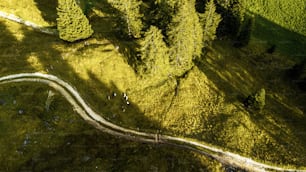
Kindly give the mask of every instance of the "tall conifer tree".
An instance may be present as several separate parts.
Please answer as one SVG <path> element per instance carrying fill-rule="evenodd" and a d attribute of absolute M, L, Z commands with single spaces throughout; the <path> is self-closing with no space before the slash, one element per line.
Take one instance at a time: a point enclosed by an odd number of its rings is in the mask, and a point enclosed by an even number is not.
<path fill-rule="evenodd" d="M 125 0 L 127 1 L 119 0 L 110 0 L 108 1 L 124 15 L 122 17 L 126 25 L 126 32 L 127 32 L 129 36 L 131 36 L 135 38 L 140 38 L 141 34 L 141 29 L 142 31 L 143 26 L 141 18 L 142 18 L 142 14 L 140 12 L 140 6 L 142 2 L 141 0 Z"/>
<path fill-rule="evenodd" d="M 220 24 L 220 26 L 218 30 L 218 35 L 222 36 L 229 35 L 233 36 L 234 37 L 238 35 L 245 17 L 245 4 L 246 0 L 216 0 L 217 5 L 218 3 L 219 8 L 217 9 L 219 14 L 221 14 L 223 19 Z"/>
<path fill-rule="evenodd" d="M 200 23 L 199 18 L 195 9 L 195 4 L 194 0 L 189 1 L 180 1 L 178 4 L 178 12 L 173 18 L 172 22 L 170 24 L 169 29 L 170 29 L 168 33 L 170 46 L 170 59 L 173 66 L 173 71 L 175 75 L 179 76 L 183 74 L 186 70 L 190 69 L 193 65 L 192 61 L 194 57 L 201 55 L 203 31 Z"/>
<path fill-rule="evenodd" d="M 73 42 L 77 40 L 89 38 L 93 33 L 93 30 L 92 30 L 88 20 L 84 14 L 83 13 L 81 9 L 74 0 L 59 0 L 58 3 L 57 13 L 58 15 L 57 22 L 57 26 L 59 33 L 59 37 L 64 40 L 66 41 Z"/>
<path fill-rule="evenodd" d="M 147 32 L 145 33 L 145 37 L 142 39 L 140 44 L 141 46 L 141 59 L 143 64 L 141 65 L 139 69 L 141 74 L 154 75 L 164 76 L 168 75 L 169 69 L 169 59 L 168 48 L 163 40 L 163 36 L 160 30 L 156 27 L 155 26 L 151 26 Z"/>
<path fill-rule="evenodd" d="M 206 3 L 204 15 L 203 13 L 200 17 L 203 28 L 203 40 L 204 46 L 207 46 L 210 42 L 216 38 L 216 34 L 217 28 L 221 20 L 221 15 L 217 13 L 216 12 L 216 7 L 213 0 L 211 0 Z"/>

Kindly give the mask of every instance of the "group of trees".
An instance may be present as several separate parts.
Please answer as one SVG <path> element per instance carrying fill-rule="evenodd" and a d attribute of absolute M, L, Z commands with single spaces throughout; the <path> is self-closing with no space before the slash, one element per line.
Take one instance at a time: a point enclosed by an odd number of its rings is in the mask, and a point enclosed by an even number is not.
<path fill-rule="evenodd" d="M 173 17 L 171 22 L 169 24 L 169 28 L 167 33 L 169 46 L 170 61 L 173 67 L 173 71 L 175 75 L 180 75 L 184 73 L 184 72 L 192 67 L 192 60 L 193 58 L 201 55 L 202 49 L 202 44 L 203 30 L 199 21 L 199 17 L 195 10 L 195 5 L 193 1 L 182 1 L 177 4 L 178 8 L 176 13 Z"/>
<path fill-rule="evenodd" d="M 215 4 L 213 0 L 206 2 L 204 13 L 201 13 L 196 10 L 196 0 L 184 1 L 185 0 L 176 1 L 165 1 L 161 0 L 154 2 L 149 2 L 151 16 L 148 16 L 144 21 L 144 29 L 145 37 L 140 40 L 141 44 L 141 62 L 137 71 L 140 75 L 155 74 L 169 76 L 169 75 L 176 76 L 181 76 L 193 66 L 193 60 L 201 55 L 204 47 L 209 45 L 210 42 L 216 38 L 216 30 L 221 19 L 221 16 L 216 11 Z"/>
<path fill-rule="evenodd" d="M 182 75 L 193 66 L 193 60 L 201 55 L 205 47 L 209 46 L 210 42 L 216 38 L 219 24 L 222 20 L 223 15 L 229 13 L 229 9 L 234 9 L 240 5 L 238 0 L 187 0 L 116 0 L 108 0 L 107 2 L 120 13 L 120 25 L 121 33 L 125 35 L 129 40 L 138 42 L 140 46 L 138 50 L 140 57 L 136 69 L 141 76 L 149 76 L 153 75 L 170 76 L 168 75 L 178 76 Z M 58 29 L 60 38 L 66 41 L 72 42 L 90 37 L 93 33 L 88 20 L 80 7 L 80 1 L 84 3 L 82 0 L 59 0 L 57 11 L 58 11 Z M 236 16 L 236 21 L 242 21 L 243 17 L 238 9 L 232 16 Z"/>

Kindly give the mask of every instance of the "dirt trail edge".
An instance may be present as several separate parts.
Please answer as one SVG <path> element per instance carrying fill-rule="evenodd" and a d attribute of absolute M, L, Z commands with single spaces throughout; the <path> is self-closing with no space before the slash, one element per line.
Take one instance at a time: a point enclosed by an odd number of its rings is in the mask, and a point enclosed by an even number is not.
<path fill-rule="evenodd" d="M 203 142 L 197 141 L 192 140 L 192 139 L 175 137 L 159 134 L 149 133 L 136 131 L 116 125 L 104 119 L 102 114 L 98 114 L 91 109 L 80 95 L 76 89 L 66 82 L 53 75 L 40 73 L 19 73 L 0 77 L 0 85 L 5 84 L 23 82 L 34 82 L 46 84 L 61 93 L 73 107 L 76 112 L 88 123 L 98 129 L 102 131 L 121 138 L 124 138 L 135 141 L 146 142 L 156 144 L 167 144 L 194 151 L 213 158 L 224 164 L 225 164 L 251 171 L 287 171 L 306 172 L 306 170 L 286 169 L 257 162 L 249 158 L 241 156 L 237 154 L 225 151 L 219 148 L 214 147 Z"/>
<path fill-rule="evenodd" d="M 23 19 L 12 14 L 7 13 L 2 11 L 0 11 L 0 17 L 6 19 L 19 23 L 32 28 L 33 29 L 46 34 L 53 35 L 58 35 L 58 31 L 55 29 L 45 27 L 41 26 L 29 21 Z"/>

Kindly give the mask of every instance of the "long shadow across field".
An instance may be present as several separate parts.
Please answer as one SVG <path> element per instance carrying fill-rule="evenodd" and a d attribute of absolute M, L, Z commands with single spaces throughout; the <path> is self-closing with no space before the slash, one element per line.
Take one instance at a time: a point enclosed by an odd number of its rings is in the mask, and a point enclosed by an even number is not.
<path fill-rule="evenodd" d="M 284 149 L 280 152 L 291 152 L 291 158 L 286 158 L 288 162 L 299 165 L 304 165 L 306 161 L 305 157 L 301 156 L 300 152 L 306 152 L 306 142 L 305 138 L 306 132 L 305 124 L 306 120 L 305 111 L 306 105 L 302 103 L 306 98 L 306 94 L 300 90 L 296 90 L 296 87 L 292 87 L 293 95 L 287 94 L 282 91 L 280 87 L 274 87 L 278 85 L 286 84 L 290 78 L 285 78 L 286 69 L 281 66 L 273 71 L 269 71 L 270 68 L 264 68 L 264 66 L 257 72 L 258 66 L 250 64 L 240 65 L 239 59 L 245 58 L 238 54 L 209 52 L 205 60 L 195 62 L 198 67 L 217 87 L 221 92 L 225 93 L 225 101 L 231 103 L 235 103 L 238 109 L 244 108 L 242 102 L 247 95 L 263 87 L 267 92 L 266 105 L 264 109 L 261 113 L 257 112 L 252 112 L 248 115 L 250 120 L 263 131 L 267 132 L 274 140 L 282 145 L 280 149 Z M 299 61 L 304 57 L 305 51 L 305 37 L 301 35 L 291 32 L 264 19 L 256 15 L 257 24 L 255 24 L 255 30 L 252 36 L 257 39 L 260 43 L 264 42 L 264 46 L 268 47 L 274 44 L 276 45 L 276 52 L 281 54 L 283 53 L 293 57 L 294 60 Z M 256 52 L 256 55 L 247 57 L 251 60 L 240 60 L 244 63 L 252 61 L 253 58 L 263 58 L 273 56 L 264 50 L 261 52 Z M 259 150 L 271 150 L 271 145 L 265 148 L 261 147 L 261 149 L 254 147 L 254 153 L 258 155 L 264 155 L 259 159 L 265 159 L 264 154 L 256 152 Z M 275 82 L 272 80 L 267 80 L 267 78 L 276 78 L 281 81 Z M 239 70 L 232 68 L 241 66 Z M 293 157 L 300 157 L 297 161 Z M 272 76 L 275 72 L 278 76 Z M 268 58 L 263 60 L 269 62 Z M 295 99 L 299 96 L 300 100 Z M 283 160 L 280 157 L 280 162 Z M 282 126 L 279 125 L 281 122 Z"/>
<path fill-rule="evenodd" d="M 123 171 L 127 169 L 131 169 L 131 171 L 147 171 L 162 168 L 168 171 L 180 171 L 197 170 L 202 162 L 190 152 L 180 151 L 178 154 L 172 151 L 168 152 L 167 147 L 161 147 L 162 151 L 159 150 L 159 146 L 145 145 L 125 141 L 105 134 L 101 134 L 91 126 L 85 126 L 80 123 L 81 127 L 85 131 L 62 133 L 61 129 L 56 129 L 62 134 L 53 133 L 48 131 L 37 129 L 36 133 L 26 133 L 29 135 L 34 135 L 38 141 L 40 137 L 46 137 L 51 139 L 40 143 L 44 147 L 36 147 L 34 141 L 27 142 L 28 148 L 23 158 L 27 158 L 24 163 L 18 166 L 13 163 L 8 163 L 12 166 L 7 165 L 5 161 L 1 163 L 1 170 L 10 169 L 13 171 L 27 171 L 36 170 L 38 171 L 51 170 L 75 169 L 76 171 L 87 170 L 91 171 L 101 167 L 109 171 Z M 82 79 L 78 75 L 66 60 L 62 56 L 62 52 L 56 48 L 59 45 L 69 47 L 73 45 L 64 42 L 55 37 L 36 32 L 26 27 L 22 27 L 23 38 L 19 40 L 15 39 L 6 28 L 5 24 L 0 24 L 5 40 L 1 40 L 1 49 L 6 51 L 5 55 L 0 55 L 1 75 L 24 72 L 34 72 L 38 70 L 42 70 L 55 75 L 75 86 L 80 93 L 93 109 L 102 114 L 109 120 L 127 127 L 137 129 L 155 132 L 161 124 L 146 118 L 136 105 L 131 102 L 127 105 L 123 98 L 120 91 L 115 85 L 109 86 L 102 82 L 93 74 L 89 72 L 89 79 Z M 56 105 L 49 113 L 56 112 L 58 105 Z M 119 97 L 114 97 L 112 93 L 117 93 Z M 66 121 L 66 125 L 73 125 L 68 121 Z M 178 159 L 181 155 L 184 155 L 182 159 Z M 152 166 L 149 162 L 157 164 Z M 205 166 L 203 170 L 209 171 Z M 55 126 L 58 121 L 53 121 Z M 78 124 L 73 126 L 77 128 Z M 35 149 L 34 153 L 30 152 Z"/>
<path fill-rule="evenodd" d="M 194 158 L 194 155 L 186 151 L 166 146 L 157 146 L 118 139 L 106 134 L 95 131 L 90 131 L 90 133 L 83 133 L 67 135 L 61 144 L 51 150 L 46 149 L 41 151 L 39 155 L 25 163 L 20 169 L 19 171 L 50 171 L 60 171 L 64 170 L 71 171 L 132 171 L 152 171 L 156 170 L 169 171 L 196 171 L 200 169 L 204 171 L 210 171 L 208 168 L 204 167 L 199 159 Z"/>
<path fill-rule="evenodd" d="M 275 47 L 275 51 L 279 52 L 294 58 L 295 60 L 299 60 L 306 59 L 306 48 L 305 50 L 306 44 L 306 36 L 297 33 L 289 30 L 278 25 L 260 16 L 261 15 L 251 14 L 255 16 L 254 17 L 255 22 L 254 27 L 252 33 L 252 37 L 256 38 L 258 41 L 259 39 L 258 44 L 262 44 L 268 48 L 274 45 Z"/>
<path fill-rule="evenodd" d="M 266 132 L 271 138 L 282 146 L 276 147 L 269 144 L 262 144 L 266 146 L 258 147 L 254 146 L 252 154 L 262 160 L 266 159 L 265 153 L 275 149 L 274 161 L 283 162 L 303 166 L 306 162 L 306 158 L 302 156 L 301 152 L 306 152 L 306 142 L 305 138 L 306 132 L 305 124 L 306 120 L 305 111 L 305 105 L 301 105 L 303 109 L 296 104 L 289 103 L 285 97 L 283 100 L 275 98 L 273 95 L 282 93 L 273 92 L 269 90 L 266 100 L 266 106 L 262 112 L 252 112 L 246 113 L 248 119 L 262 131 Z M 248 82 L 248 80 L 243 80 L 238 83 L 236 78 L 239 74 L 232 73 L 230 74 L 217 66 L 211 65 L 208 63 L 197 63 L 199 69 L 203 71 L 210 81 L 212 81 L 217 88 L 216 92 L 223 92 L 225 95 L 225 102 L 236 105 L 237 111 L 245 111 L 242 101 L 246 98 L 247 95 L 245 90 L 255 90 L 261 87 L 265 87 L 265 84 L 257 85 L 261 83 L 254 83 L 253 86 L 247 86 L 243 85 L 244 82 Z M 235 118 L 232 114 L 222 114 L 222 113 L 209 119 L 216 130 L 214 130 L 213 135 L 207 135 L 207 132 L 202 135 L 206 135 L 208 140 L 215 138 L 218 138 L 218 135 L 223 134 L 229 131 L 223 129 L 227 127 L 223 125 L 232 125 L 232 121 L 226 116 L 231 116 L 231 119 Z M 226 140 L 218 141 L 215 142 L 221 145 L 227 145 Z M 295 109 L 299 108 L 302 112 L 298 113 Z M 237 118 L 236 122 L 240 123 L 240 119 Z M 291 152 L 289 157 L 287 156 L 287 152 Z M 249 126 L 245 126 L 245 128 L 249 128 Z M 239 83 L 241 85 L 234 85 Z M 266 151 L 259 152 L 263 150 Z"/>
<path fill-rule="evenodd" d="M 1 57 L 1 75 L 12 73 L 27 72 L 33 72 L 37 70 L 44 70 L 56 75 L 65 80 L 67 80 L 76 87 L 82 86 L 82 88 L 87 88 L 86 90 L 78 89 L 82 95 L 96 111 L 100 113 L 110 120 L 121 121 L 119 113 L 123 113 L 122 117 L 126 120 L 125 116 L 130 117 L 127 123 L 121 125 L 135 128 L 148 129 L 152 126 L 160 126 L 152 121 L 144 117 L 136 105 L 134 105 L 132 101 L 128 107 L 121 97 L 120 91 L 114 86 L 110 88 L 100 81 L 92 74 L 90 74 L 90 81 L 81 79 L 78 75 L 62 57 L 62 53 L 53 47 L 59 44 L 69 46 L 69 45 L 54 37 L 35 32 L 25 27 L 23 30 L 24 37 L 20 42 L 8 33 L 10 33 L 2 24 L 0 29 L 8 36 L 2 37 L 6 39 L 1 46 L 5 51 Z M 29 159 L 25 164 L 18 167 L 14 167 L 14 169 L 25 170 L 41 169 L 43 170 L 61 168 L 64 163 L 67 168 L 71 162 L 75 163 L 77 157 L 67 156 L 69 157 L 61 157 L 62 148 L 56 145 L 51 152 L 49 149 L 40 151 L 38 159 Z M 72 144 L 73 151 L 76 155 L 80 154 L 84 151 L 91 150 L 92 146 L 89 142 L 85 142 L 89 144 L 78 145 L 83 148 L 79 151 L 76 146 Z M 76 142 L 76 144 L 82 144 L 75 141 L 82 135 L 70 136 L 70 133 L 66 133 L 61 139 L 68 141 L 62 143 L 64 146 L 68 142 Z M 112 168 L 119 168 L 120 166 L 125 166 L 121 158 L 116 159 L 114 156 Z M 48 165 L 39 160 L 45 159 L 44 154 L 55 158 L 53 159 L 48 159 Z M 125 152 L 124 148 L 118 151 L 115 143 L 114 145 L 107 146 L 119 152 Z M 38 62 L 34 64 L 28 60 L 31 56 Z M 118 140 L 123 148 L 124 143 L 119 139 L 114 139 L 113 137 L 112 142 Z M 46 131 L 42 130 L 37 132 L 42 134 L 42 136 L 47 135 Z M 126 112 L 122 112 L 122 106 L 125 103 Z M 113 98 L 113 93 L 118 93 L 118 98 Z M 107 100 L 107 95 L 112 96 L 111 100 Z M 22 51 L 16 55 L 15 49 Z M 3 164 L 1 168 L 11 168 Z M 96 88 L 92 88 L 90 84 L 97 86 Z M 107 142 L 102 142 L 99 144 L 110 144 Z M 47 143 L 40 143 L 48 145 L 48 141 L 46 140 Z M 79 165 L 80 169 L 81 163 L 73 165 Z M 123 164 L 118 165 L 118 161 Z M 15 58 L 18 58 L 17 64 Z M 90 128 L 95 129 L 91 126 L 87 127 Z M 68 138 L 73 138 L 72 141 Z M 117 114 L 116 117 L 112 115 Z M 85 136 L 90 138 L 92 136 Z M 90 139 L 93 140 L 94 136 Z M 38 134 L 36 137 L 40 137 Z M 34 65 L 39 64 L 39 66 Z M 36 116 L 36 114 L 31 115 Z"/>
<path fill-rule="evenodd" d="M 56 10 L 58 2 L 58 0 L 47 0 L 49 1 L 41 0 L 34 0 L 38 9 L 41 11 L 41 14 L 44 20 L 54 25 L 56 24 L 56 20 L 57 16 Z"/>
<path fill-rule="evenodd" d="M 92 25 L 93 30 L 95 30 L 97 38 L 105 38 L 112 42 L 123 56 L 130 66 L 134 67 L 137 63 L 137 50 L 139 49 L 139 45 L 136 40 L 127 33 L 128 24 L 124 19 L 127 17 L 106 0 L 101 0 L 99 1 L 93 1 L 93 5 L 96 9 L 105 14 L 106 15 L 100 16 L 98 14 L 94 15 L 89 19 Z"/>
<path fill-rule="evenodd" d="M 2 75 L 11 73 L 16 72 L 20 72 L 25 70 L 30 71 L 34 71 L 33 67 L 29 66 L 26 57 L 23 55 L 25 50 L 26 51 L 27 51 L 26 47 L 21 45 L 20 41 L 13 35 L 10 30 L 8 30 L 6 25 L 1 21 L 0 22 L 0 31 L 1 35 L 0 40 L 0 50 L 1 48 L 0 55 L 0 72 Z"/>

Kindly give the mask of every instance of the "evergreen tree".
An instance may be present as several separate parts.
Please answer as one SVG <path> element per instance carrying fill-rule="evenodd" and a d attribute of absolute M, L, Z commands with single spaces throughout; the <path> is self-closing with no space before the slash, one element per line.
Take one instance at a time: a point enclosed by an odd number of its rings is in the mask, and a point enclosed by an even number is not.
<path fill-rule="evenodd" d="M 161 32 L 157 27 L 153 26 L 152 25 L 146 33 L 145 32 L 145 37 L 142 39 L 140 44 L 141 46 L 141 57 L 142 65 L 140 65 L 138 72 L 142 75 L 149 75 L 147 76 L 154 75 L 164 76 L 168 75 L 169 69 L 169 59 L 168 48 L 163 40 L 163 36 Z"/>
<path fill-rule="evenodd" d="M 217 28 L 221 20 L 221 15 L 217 13 L 216 12 L 216 7 L 213 0 L 211 0 L 206 3 L 205 10 L 204 14 L 200 15 L 201 22 L 203 27 L 203 41 L 205 47 L 208 44 L 216 38 L 216 34 Z"/>
<path fill-rule="evenodd" d="M 91 9 L 92 7 L 93 9 L 93 4 L 92 0 L 76 0 L 76 2 L 80 7 L 85 15 L 88 15 Z"/>
<path fill-rule="evenodd" d="M 166 40 L 167 40 L 168 30 L 169 25 L 176 14 L 178 9 L 179 3 L 181 1 L 173 0 L 147 0 L 149 1 L 144 1 L 144 8 L 141 9 L 144 13 L 143 22 L 148 26 L 154 25 L 155 26 L 162 30 L 162 34 L 166 36 Z"/>
<path fill-rule="evenodd" d="M 203 28 L 203 40 L 204 46 L 206 46 L 212 41 L 216 38 L 216 34 L 218 26 L 221 20 L 221 15 L 217 13 L 216 12 L 216 8 L 215 4 L 213 0 L 211 0 L 206 3 L 205 10 L 204 14 L 200 15 L 201 21 Z"/>
<path fill-rule="evenodd" d="M 217 4 L 217 11 L 222 17 L 224 19 L 220 22 L 220 26 L 217 31 L 219 36 L 231 35 L 231 36 L 235 37 L 239 34 L 241 27 L 242 24 L 244 20 L 245 15 L 245 0 L 216 0 Z"/>
<path fill-rule="evenodd" d="M 173 0 L 156 0 L 155 3 L 163 5 L 165 5 L 169 6 L 169 7 L 174 9 L 178 2 L 179 1 Z"/>
<path fill-rule="evenodd" d="M 193 66 L 192 60 L 196 57 L 201 55 L 202 49 L 202 43 L 203 31 L 200 23 L 199 18 L 195 9 L 195 4 L 194 0 L 192 1 L 182 1 L 178 3 L 178 12 L 173 18 L 172 22 L 170 24 L 169 29 L 168 36 L 170 47 L 170 59 L 172 66 L 173 64 L 173 69 L 174 75 L 180 76 L 182 74 Z"/>
<path fill-rule="evenodd" d="M 84 14 L 83 14 L 81 9 L 74 0 L 59 0 L 58 3 L 57 13 L 58 15 L 57 22 L 57 26 L 59 33 L 59 37 L 64 40 L 66 41 L 73 42 L 77 40 L 89 38 L 93 33 L 93 30 L 92 30 L 88 20 Z"/>
<path fill-rule="evenodd" d="M 143 24 L 141 18 L 142 18 L 142 14 L 140 12 L 140 6 L 142 2 L 141 0 L 129 0 L 125 1 L 119 0 L 109 0 L 110 3 L 117 9 L 122 13 L 123 25 L 126 25 L 124 32 L 126 32 L 130 37 L 139 38 L 140 38 L 141 34 L 141 31 L 143 27 Z"/>

